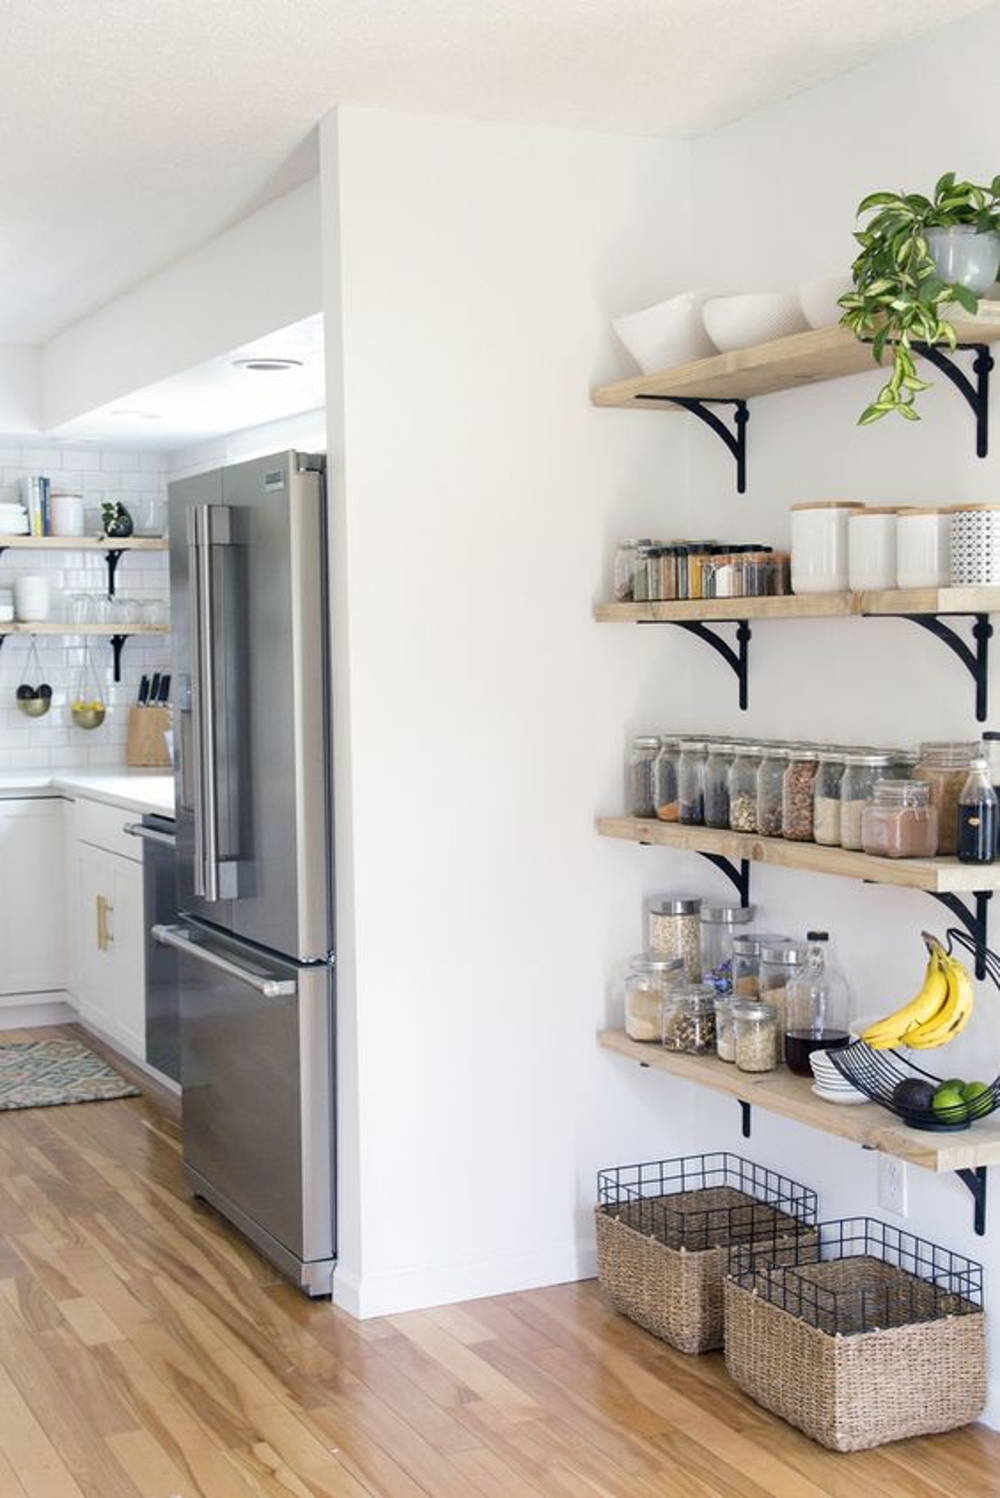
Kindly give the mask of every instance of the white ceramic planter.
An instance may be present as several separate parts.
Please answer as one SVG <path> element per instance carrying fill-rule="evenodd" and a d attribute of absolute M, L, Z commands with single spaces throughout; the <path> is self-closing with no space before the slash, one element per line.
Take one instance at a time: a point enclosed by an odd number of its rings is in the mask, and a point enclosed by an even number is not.
<path fill-rule="evenodd" d="M 904 589 L 947 586 L 950 580 L 950 544 L 951 514 L 947 511 L 930 508 L 907 508 L 900 510 L 897 517 L 896 538 L 897 545 L 896 564 L 897 586 Z"/>
<path fill-rule="evenodd" d="M 896 588 L 897 512 L 895 508 L 873 507 L 851 514 L 848 524 L 848 560 L 849 586 L 852 591 L 888 589 Z"/>
<path fill-rule="evenodd" d="M 707 290 L 693 290 L 613 320 L 612 327 L 643 373 L 657 373 L 668 368 L 714 355 L 716 351 L 704 328 L 701 312 L 703 303 L 712 293 Z"/>
<path fill-rule="evenodd" d="M 978 233 L 972 225 L 956 225 L 949 228 L 934 228 L 926 230 L 926 239 L 938 274 L 942 280 L 965 287 L 977 296 L 987 291 L 997 278 L 1000 267 L 1000 233 Z"/>
<path fill-rule="evenodd" d="M 957 586 L 971 585 L 1000 586 L 1000 505 L 973 505 L 968 507 L 954 510 L 951 516 L 951 583 Z"/>
<path fill-rule="evenodd" d="M 864 507 L 850 502 L 827 502 L 815 504 L 799 504 L 791 507 L 791 572 L 792 592 L 797 594 L 844 592 L 848 585 L 848 520 Z"/>

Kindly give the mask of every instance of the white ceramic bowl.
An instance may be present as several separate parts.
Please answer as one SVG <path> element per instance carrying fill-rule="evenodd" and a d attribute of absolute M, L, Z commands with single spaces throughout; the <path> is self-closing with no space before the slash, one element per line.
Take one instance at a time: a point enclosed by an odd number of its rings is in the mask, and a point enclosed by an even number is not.
<path fill-rule="evenodd" d="M 844 311 L 838 306 L 838 298 L 852 289 L 853 283 L 851 275 L 840 274 L 803 282 L 798 289 L 798 298 L 805 317 L 811 327 L 817 329 L 838 324 Z"/>
<path fill-rule="evenodd" d="M 716 348 L 723 352 L 741 349 L 806 330 L 808 326 L 797 296 L 783 293 L 753 293 L 712 298 L 705 301 L 702 310 L 705 329 Z"/>
<path fill-rule="evenodd" d="M 702 304 L 712 295 L 708 289 L 689 291 L 633 313 L 614 319 L 612 325 L 618 337 L 644 373 L 657 373 L 665 369 L 714 355 L 716 351 L 705 330 L 701 314 Z"/>

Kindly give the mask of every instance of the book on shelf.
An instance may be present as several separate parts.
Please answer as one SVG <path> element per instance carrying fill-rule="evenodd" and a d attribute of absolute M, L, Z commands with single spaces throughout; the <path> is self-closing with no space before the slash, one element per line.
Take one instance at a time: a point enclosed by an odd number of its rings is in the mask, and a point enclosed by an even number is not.
<path fill-rule="evenodd" d="M 30 474 L 22 479 L 23 502 L 28 515 L 29 534 L 38 537 L 51 536 L 51 482 L 47 476 L 40 474 Z"/>

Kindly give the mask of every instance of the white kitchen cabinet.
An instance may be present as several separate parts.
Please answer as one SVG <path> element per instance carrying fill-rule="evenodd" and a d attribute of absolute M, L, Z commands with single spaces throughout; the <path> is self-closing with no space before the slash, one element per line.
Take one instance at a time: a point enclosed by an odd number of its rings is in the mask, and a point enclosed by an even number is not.
<path fill-rule="evenodd" d="M 64 987 L 66 911 L 62 800 L 54 798 L 0 800 L 0 997 L 58 992 Z"/>
<path fill-rule="evenodd" d="M 105 807 L 95 808 L 76 802 L 70 827 L 69 858 L 73 894 L 70 925 L 69 988 L 82 1020 L 137 1059 L 145 1059 L 145 948 L 142 863 L 138 861 L 139 846 L 122 837 L 121 828 L 136 817 Z M 78 834 L 82 832 L 111 846 L 99 846 Z"/>

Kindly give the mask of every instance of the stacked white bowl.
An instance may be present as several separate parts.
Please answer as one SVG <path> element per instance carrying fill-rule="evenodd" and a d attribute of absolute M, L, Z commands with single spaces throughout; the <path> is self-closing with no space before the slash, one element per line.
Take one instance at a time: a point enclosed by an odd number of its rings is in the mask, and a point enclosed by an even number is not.
<path fill-rule="evenodd" d="M 818 1050 L 811 1053 L 809 1059 L 814 1078 L 813 1093 L 829 1102 L 837 1104 L 857 1104 L 869 1101 L 868 1097 L 843 1076 L 832 1061 L 830 1051 Z"/>

